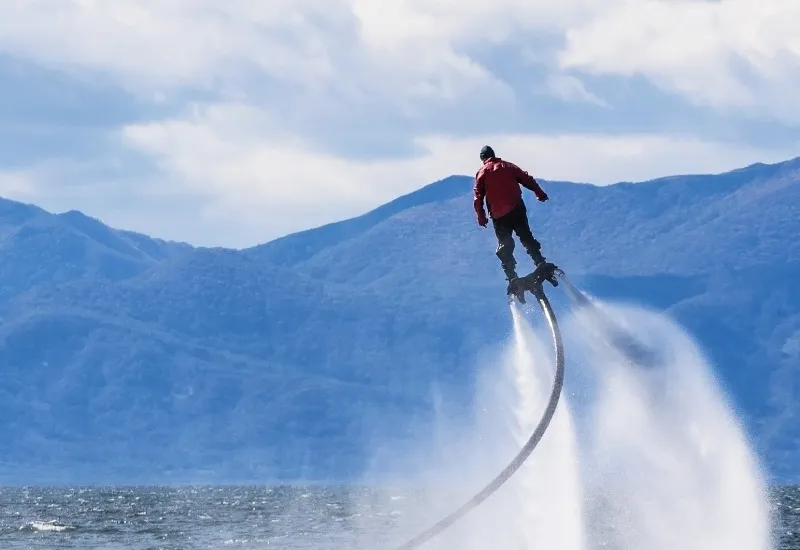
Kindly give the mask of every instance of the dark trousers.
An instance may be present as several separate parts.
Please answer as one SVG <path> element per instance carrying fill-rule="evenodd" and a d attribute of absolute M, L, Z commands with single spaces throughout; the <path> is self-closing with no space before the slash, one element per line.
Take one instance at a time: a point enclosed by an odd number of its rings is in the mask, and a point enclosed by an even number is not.
<path fill-rule="evenodd" d="M 516 233 L 526 251 L 537 265 L 544 260 L 541 251 L 541 245 L 534 237 L 530 228 L 527 216 L 527 208 L 522 200 L 511 212 L 499 218 L 493 220 L 494 229 L 498 242 L 496 254 L 500 261 L 506 276 L 510 278 L 516 277 L 515 267 L 516 261 L 513 255 L 515 244 L 512 233 Z"/>

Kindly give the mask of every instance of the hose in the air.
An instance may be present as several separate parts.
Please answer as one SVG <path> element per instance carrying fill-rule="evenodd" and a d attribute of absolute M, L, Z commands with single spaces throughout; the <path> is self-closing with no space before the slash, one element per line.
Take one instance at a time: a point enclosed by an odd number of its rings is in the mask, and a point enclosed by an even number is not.
<path fill-rule="evenodd" d="M 514 474 L 530 455 L 545 433 L 556 411 L 563 385 L 565 368 L 564 351 L 561 336 L 556 317 L 543 290 L 540 285 L 534 292 L 545 316 L 551 331 L 555 349 L 556 359 L 556 370 L 550 398 L 542 417 L 534 431 L 526 443 L 509 465 L 501 472 L 482 490 L 449 515 L 412 539 L 397 548 L 397 550 L 408 550 L 418 548 L 445 530 L 461 518 L 468 512 L 479 505 L 498 489 Z"/>

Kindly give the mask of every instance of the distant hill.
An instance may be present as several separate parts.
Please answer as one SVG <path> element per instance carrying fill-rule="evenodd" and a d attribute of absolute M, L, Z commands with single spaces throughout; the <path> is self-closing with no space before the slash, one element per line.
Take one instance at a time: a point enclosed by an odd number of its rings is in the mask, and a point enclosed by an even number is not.
<path fill-rule="evenodd" d="M 34 207 L 0 199 L 0 362 L 5 374 L 0 392 L 0 473 L 4 478 L 59 481 L 193 479 L 339 478 L 357 474 L 365 464 L 365 447 L 379 429 L 389 438 L 402 438 L 411 426 L 406 420 L 431 414 L 430 386 L 446 387 L 468 402 L 477 354 L 507 337 L 509 321 L 492 232 L 475 225 L 471 203 L 471 178 L 455 176 L 430 185 L 360 217 L 299 233 L 242 251 L 197 248 L 112 229 L 75 211 L 57 216 Z M 648 182 L 604 187 L 544 181 L 551 202 L 538 204 L 527 194 L 530 220 L 547 256 L 567 270 L 572 279 L 599 296 L 639 301 L 670 312 L 697 336 L 709 352 L 774 474 L 782 479 L 800 479 L 800 412 L 795 388 L 800 388 L 800 230 L 800 158 L 776 165 L 755 165 L 721 175 L 677 176 Z"/>

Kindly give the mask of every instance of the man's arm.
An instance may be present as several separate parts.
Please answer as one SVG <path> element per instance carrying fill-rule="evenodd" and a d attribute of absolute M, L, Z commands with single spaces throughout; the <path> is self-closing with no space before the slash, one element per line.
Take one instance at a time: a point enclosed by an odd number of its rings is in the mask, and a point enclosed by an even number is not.
<path fill-rule="evenodd" d="M 486 226 L 488 223 L 487 215 L 484 209 L 485 185 L 483 170 L 481 169 L 476 173 L 473 193 L 474 191 L 474 197 L 473 204 L 479 225 Z"/>
<path fill-rule="evenodd" d="M 539 201 L 543 202 L 549 199 L 548 197 L 535 178 L 515 164 L 511 163 L 518 181 L 521 185 L 532 191 L 536 196 Z"/>

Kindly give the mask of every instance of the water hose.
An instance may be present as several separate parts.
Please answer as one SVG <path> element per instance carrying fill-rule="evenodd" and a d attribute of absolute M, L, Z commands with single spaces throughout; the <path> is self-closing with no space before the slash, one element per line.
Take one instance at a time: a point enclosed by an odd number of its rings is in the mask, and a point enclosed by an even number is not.
<path fill-rule="evenodd" d="M 479 505 L 502 486 L 521 466 L 530 455 L 542 438 L 554 415 L 558 404 L 564 381 L 565 364 L 563 344 L 557 320 L 550 303 L 539 283 L 532 291 L 541 307 L 550 328 L 554 345 L 556 358 L 556 370 L 549 401 L 541 419 L 529 439 L 512 461 L 482 490 L 449 515 L 412 539 L 397 548 L 397 550 L 409 550 L 418 548 L 445 530 Z"/>

